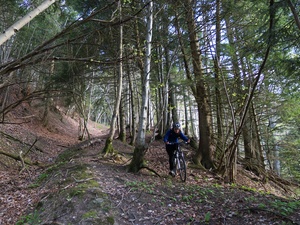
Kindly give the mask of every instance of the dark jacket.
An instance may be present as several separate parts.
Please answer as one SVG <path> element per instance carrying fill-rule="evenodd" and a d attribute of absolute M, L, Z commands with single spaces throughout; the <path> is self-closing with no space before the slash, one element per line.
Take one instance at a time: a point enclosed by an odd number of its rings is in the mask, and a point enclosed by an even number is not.
<path fill-rule="evenodd" d="M 166 142 L 174 143 L 178 143 L 178 139 L 179 137 L 183 140 L 187 142 L 188 140 L 188 138 L 184 135 L 182 131 L 180 130 L 178 134 L 173 131 L 175 130 L 171 129 L 167 131 L 165 135 L 163 140 L 166 144 Z"/>

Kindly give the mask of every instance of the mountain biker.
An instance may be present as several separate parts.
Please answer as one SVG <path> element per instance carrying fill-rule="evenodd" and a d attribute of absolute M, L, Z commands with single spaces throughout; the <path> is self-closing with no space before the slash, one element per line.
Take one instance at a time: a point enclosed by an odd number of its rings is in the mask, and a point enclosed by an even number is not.
<path fill-rule="evenodd" d="M 172 144 L 173 143 L 178 143 L 178 138 L 180 138 L 186 142 L 190 143 L 190 139 L 184 135 L 180 128 L 180 123 L 177 122 L 173 124 L 172 128 L 167 131 L 165 135 L 163 140 L 166 145 L 166 150 L 168 154 L 169 158 L 169 167 L 170 171 L 169 174 L 174 177 L 175 175 L 175 169 L 173 163 L 174 152 L 176 149 L 176 145 Z"/>

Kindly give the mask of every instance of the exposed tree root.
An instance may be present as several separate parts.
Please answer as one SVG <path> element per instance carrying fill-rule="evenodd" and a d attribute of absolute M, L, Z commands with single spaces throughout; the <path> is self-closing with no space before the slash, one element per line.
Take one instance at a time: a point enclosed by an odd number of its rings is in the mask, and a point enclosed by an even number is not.
<path fill-rule="evenodd" d="M 161 177 L 156 171 L 146 166 L 142 166 L 142 168 L 141 166 L 139 170 L 144 169 L 146 169 L 152 172 L 158 176 L 159 177 Z"/>
<path fill-rule="evenodd" d="M 47 167 L 48 166 L 50 165 L 48 164 L 42 163 L 37 161 L 33 162 L 27 159 L 23 158 L 22 152 L 21 151 L 19 155 L 9 153 L 2 151 L 0 151 L 0 155 L 1 154 L 17 161 L 20 161 L 22 165 L 22 167 L 20 171 L 21 174 L 26 168 L 25 164 L 26 165 L 31 166 L 37 166 L 43 168 Z"/>

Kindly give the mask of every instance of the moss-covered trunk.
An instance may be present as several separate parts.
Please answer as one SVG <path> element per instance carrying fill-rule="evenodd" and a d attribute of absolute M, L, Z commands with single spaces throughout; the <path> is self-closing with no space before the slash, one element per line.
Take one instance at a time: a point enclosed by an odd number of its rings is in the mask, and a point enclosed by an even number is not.
<path fill-rule="evenodd" d="M 106 154 L 105 155 L 109 154 L 113 154 L 115 152 L 112 144 L 112 140 L 111 138 L 107 138 L 104 149 L 103 149 L 102 153 Z"/>
<path fill-rule="evenodd" d="M 134 150 L 133 157 L 131 163 L 129 164 L 128 171 L 131 172 L 135 173 L 139 171 L 144 165 L 144 157 L 146 150 L 147 149 L 143 146 L 136 146 Z"/>

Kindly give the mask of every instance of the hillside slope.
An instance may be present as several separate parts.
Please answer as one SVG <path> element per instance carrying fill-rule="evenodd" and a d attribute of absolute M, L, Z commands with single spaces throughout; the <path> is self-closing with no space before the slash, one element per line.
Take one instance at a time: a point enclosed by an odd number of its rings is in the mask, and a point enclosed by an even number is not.
<path fill-rule="evenodd" d="M 28 166 L 23 170 L 21 162 L 1 155 L 0 185 L 1 189 L 0 198 L 0 224 L 122 224 L 300 224 L 300 203 L 298 199 L 290 199 L 286 197 L 289 193 L 271 183 L 267 184 L 260 182 L 260 178 L 246 171 L 240 170 L 238 183 L 233 185 L 227 184 L 218 175 L 195 168 L 189 163 L 188 170 L 188 178 L 186 183 L 181 183 L 178 178 L 171 178 L 168 174 L 168 163 L 163 143 L 159 140 L 152 143 L 146 154 L 146 158 L 149 167 L 157 172 L 160 176 L 155 175 L 146 169 L 141 170 L 137 175 L 126 172 L 126 167 L 132 155 L 133 147 L 115 140 L 113 144 L 119 153 L 118 157 L 104 158 L 99 154 L 103 148 L 108 131 L 105 127 L 90 123 L 89 130 L 94 140 L 92 145 L 85 141 L 81 142 L 77 140 L 77 133 L 78 121 L 67 116 L 58 108 L 52 108 L 47 126 L 43 126 L 42 118 L 43 109 L 33 104 L 29 105 L 23 104 L 19 110 L 11 113 L 8 118 L 16 124 L 1 124 L 1 151 L 6 151 L 18 155 L 21 150 L 28 153 L 27 158 L 33 162 L 37 162 L 48 167 Z M 190 162 L 192 151 L 186 148 L 186 158 Z"/>
<path fill-rule="evenodd" d="M 164 225 L 169 224 L 208 224 L 212 225 L 261 224 L 300 224 L 300 202 L 295 199 L 289 199 L 280 197 L 245 186 L 241 187 L 224 184 L 212 174 L 195 170 L 189 169 L 187 183 L 182 183 L 178 177 L 173 178 L 168 176 L 167 165 L 167 158 L 161 143 L 155 142 L 146 155 L 149 166 L 157 171 L 160 177 L 144 169 L 137 174 L 131 174 L 126 171 L 127 160 L 132 154 L 132 147 L 118 141 L 114 141 L 114 147 L 119 150 L 122 157 L 103 158 L 99 156 L 99 149 L 104 148 L 105 140 L 101 138 L 91 146 L 82 144 L 75 146 L 61 154 L 56 161 L 61 165 L 46 172 L 47 176 L 38 182 L 39 190 L 44 190 L 43 196 L 33 211 L 25 217 L 22 223 L 39 224 L 125 224 L 143 224 L 147 225 L 158 224 Z M 38 223 L 31 223 L 34 219 Z"/>
<path fill-rule="evenodd" d="M 19 157 L 22 151 L 24 161 L 32 164 L 38 163 L 42 165 L 50 165 L 54 162 L 58 154 L 72 146 L 79 143 L 78 136 L 78 117 L 75 116 L 72 118 L 66 115 L 64 111 L 58 107 L 52 107 L 48 115 L 48 124 L 45 126 L 42 119 L 44 110 L 40 101 L 31 101 L 30 104 L 26 102 L 22 103 L 8 114 L 5 117 L 5 123 L 0 123 L 0 186 L 1 190 L 0 195 L 0 225 L 13 224 L 17 221 L 18 217 L 22 215 L 25 210 L 34 206 L 36 202 L 40 197 L 38 191 L 29 187 L 34 183 L 36 178 L 45 170 L 40 166 L 31 166 L 27 164 L 24 167 Z M 91 121 L 88 126 L 91 137 L 96 137 L 106 132 L 107 128 L 98 129 Z"/>

